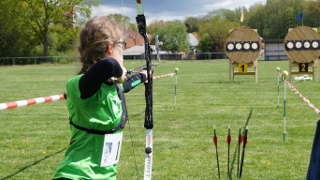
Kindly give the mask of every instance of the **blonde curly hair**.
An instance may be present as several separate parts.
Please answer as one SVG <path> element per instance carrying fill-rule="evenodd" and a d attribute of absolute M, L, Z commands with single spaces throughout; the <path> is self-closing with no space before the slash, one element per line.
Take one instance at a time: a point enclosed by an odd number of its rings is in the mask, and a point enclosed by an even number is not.
<path fill-rule="evenodd" d="M 91 66 L 101 59 L 105 58 L 106 54 L 106 49 L 108 45 L 113 44 L 123 38 L 122 32 L 118 26 L 114 22 L 114 21 L 105 16 L 100 17 L 95 17 L 89 20 L 82 29 L 80 33 L 80 42 L 79 51 L 81 58 L 82 67 L 79 74 L 85 73 Z"/>

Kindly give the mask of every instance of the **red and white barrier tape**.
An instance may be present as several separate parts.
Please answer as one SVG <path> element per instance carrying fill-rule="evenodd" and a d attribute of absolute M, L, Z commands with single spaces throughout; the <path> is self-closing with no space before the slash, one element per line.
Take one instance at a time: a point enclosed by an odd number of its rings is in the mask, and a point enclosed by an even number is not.
<path fill-rule="evenodd" d="M 153 76 L 153 79 L 156 79 L 168 77 L 172 77 L 178 75 L 175 73 L 168 73 L 170 74 L 166 74 L 155 76 Z"/>
<path fill-rule="evenodd" d="M 45 97 L 41 97 L 25 100 L 21 100 L 13 102 L 0 103 L 0 111 L 3 110 L 16 108 L 25 106 L 29 106 L 31 105 L 44 103 L 56 101 L 63 100 L 65 99 L 64 94 L 60 94 L 58 95 L 49 96 Z M 156 79 L 168 77 L 172 77 L 178 75 L 175 73 L 171 73 L 162 75 L 156 76 L 154 76 L 153 79 Z"/>
<path fill-rule="evenodd" d="M 315 113 L 320 114 L 320 110 L 313 104 L 312 104 L 310 100 L 303 96 L 290 82 L 286 81 L 287 84 L 290 90 L 297 95 L 311 108 Z"/>
<path fill-rule="evenodd" d="M 57 101 L 66 99 L 64 98 L 64 94 L 58 94 L 60 95 L 56 95 L 44 97 L 40 97 L 26 100 L 22 100 L 13 102 L 0 103 L 0 111 L 3 110 L 7 109 L 11 109 L 20 107 L 33 105 L 35 104 L 39 104 L 43 103 Z"/>

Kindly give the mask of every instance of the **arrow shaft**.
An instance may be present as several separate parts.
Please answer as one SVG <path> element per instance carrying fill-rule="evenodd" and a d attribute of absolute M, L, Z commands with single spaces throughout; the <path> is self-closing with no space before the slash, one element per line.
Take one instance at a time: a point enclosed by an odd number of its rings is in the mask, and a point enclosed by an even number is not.
<path fill-rule="evenodd" d="M 245 152 L 246 151 L 247 139 L 248 129 L 246 129 L 244 130 L 243 141 L 243 145 L 241 157 L 240 169 L 239 174 L 239 179 L 243 178 L 242 177 L 243 168 L 244 164 Z"/>
<path fill-rule="evenodd" d="M 216 154 L 217 168 L 219 180 L 221 179 L 220 167 L 219 163 L 220 165 L 219 160 L 218 145 L 218 138 L 216 134 L 216 130 L 214 128 L 214 134 L 213 141 L 215 148 Z"/>
<path fill-rule="evenodd" d="M 241 127 L 239 130 L 238 138 L 237 153 L 237 178 L 239 178 L 240 166 L 240 149 L 242 141 Z"/>
<path fill-rule="evenodd" d="M 216 156 L 217 164 L 218 174 L 219 180 L 221 179 L 220 167 L 219 163 L 220 165 L 219 160 L 218 147 L 216 146 L 215 145 L 216 149 L 215 147 L 216 152 Z"/>
<path fill-rule="evenodd" d="M 173 77 L 176 76 L 176 73 L 170 73 L 161 75 L 155 76 L 153 76 L 153 79 L 157 79 L 169 77 Z"/>
<path fill-rule="evenodd" d="M 231 131 L 229 127 L 228 129 L 227 144 L 228 145 L 227 152 L 228 150 L 227 159 L 227 175 L 228 179 L 232 178 L 229 176 L 231 176 L 230 171 L 230 152 L 231 138 Z"/>
<path fill-rule="evenodd" d="M 143 66 L 139 66 L 135 68 L 131 69 L 129 69 L 127 73 L 130 74 L 135 73 L 139 73 L 139 72 L 147 67 L 147 65 L 141 65 Z M 157 66 L 160 64 L 151 64 L 151 66 Z"/>

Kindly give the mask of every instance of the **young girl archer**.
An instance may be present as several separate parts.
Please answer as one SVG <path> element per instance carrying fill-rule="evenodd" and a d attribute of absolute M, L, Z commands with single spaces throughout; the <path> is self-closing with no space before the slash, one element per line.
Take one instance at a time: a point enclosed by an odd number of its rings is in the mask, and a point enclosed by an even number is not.
<path fill-rule="evenodd" d="M 85 25 L 80 34 L 80 44 L 79 51 L 81 56 L 82 68 L 78 75 L 70 79 L 66 84 L 67 106 L 69 114 L 70 128 L 72 134 L 69 146 L 65 153 L 64 159 L 60 163 L 54 175 L 54 180 L 83 180 L 87 179 L 94 180 L 115 180 L 117 173 L 117 164 L 119 160 L 122 140 L 122 132 L 128 118 L 124 93 L 129 91 L 138 85 L 146 81 L 146 72 L 144 71 L 126 78 L 126 70 L 123 64 L 123 52 L 125 45 L 123 40 L 122 33 L 116 24 L 106 17 L 95 17 L 88 21 Z"/>

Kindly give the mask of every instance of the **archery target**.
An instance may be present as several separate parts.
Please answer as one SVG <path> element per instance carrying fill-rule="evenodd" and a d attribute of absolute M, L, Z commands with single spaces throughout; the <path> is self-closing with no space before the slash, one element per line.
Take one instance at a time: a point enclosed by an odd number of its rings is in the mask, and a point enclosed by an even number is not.
<path fill-rule="evenodd" d="M 262 41 L 260 37 L 255 29 L 250 29 L 241 27 L 236 29 L 231 30 L 226 40 L 226 53 L 229 59 L 232 63 L 243 64 L 252 64 L 256 61 L 260 54 L 261 41 Z M 230 44 L 234 45 L 232 49 Z"/>
<path fill-rule="evenodd" d="M 310 63 L 316 60 L 320 55 L 320 46 L 319 48 L 320 35 L 315 30 L 310 27 L 305 26 L 301 26 L 291 29 L 289 29 L 288 33 L 285 38 L 285 49 L 291 63 Z"/>

